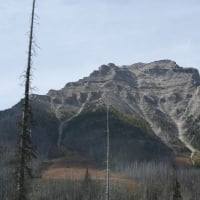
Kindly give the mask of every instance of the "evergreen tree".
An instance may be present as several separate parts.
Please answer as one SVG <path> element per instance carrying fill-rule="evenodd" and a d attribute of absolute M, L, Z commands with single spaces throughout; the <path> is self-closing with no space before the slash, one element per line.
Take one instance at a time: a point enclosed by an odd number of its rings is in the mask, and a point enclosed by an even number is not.
<path fill-rule="evenodd" d="M 174 184 L 173 191 L 173 200 L 182 200 L 182 198 L 180 190 L 180 185 L 178 180 L 177 179 L 176 177 Z"/>
<path fill-rule="evenodd" d="M 92 200 L 92 179 L 88 169 L 87 167 L 85 174 L 82 184 L 82 195 L 81 195 L 83 200 Z"/>
<path fill-rule="evenodd" d="M 27 66 L 25 74 L 25 89 L 23 102 L 23 106 L 22 119 L 20 123 L 20 132 L 18 141 L 17 152 L 17 157 L 16 178 L 16 199 L 19 200 L 26 200 L 27 198 L 27 181 L 29 177 L 32 177 L 32 171 L 30 166 L 30 162 L 33 157 L 35 157 L 35 155 L 31 137 L 31 119 L 30 96 L 30 88 L 31 80 L 30 82 L 31 74 L 32 63 L 33 47 L 33 32 L 34 24 L 35 8 L 35 4 L 36 0 L 33 0 L 32 7 L 31 21 L 30 30 L 29 41 Z"/>
<path fill-rule="evenodd" d="M 173 167 L 172 165 L 173 173 L 173 200 L 182 200 L 182 196 L 180 190 L 180 184 L 178 180 L 177 171 L 177 167 L 175 162 L 173 158 Z"/>

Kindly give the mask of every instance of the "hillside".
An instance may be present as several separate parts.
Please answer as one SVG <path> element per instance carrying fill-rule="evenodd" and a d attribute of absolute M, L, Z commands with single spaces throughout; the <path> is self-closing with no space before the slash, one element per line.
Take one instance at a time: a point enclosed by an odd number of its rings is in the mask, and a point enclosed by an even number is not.
<path fill-rule="evenodd" d="M 192 68 L 183 68 L 179 66 L 174 62 L 169 60 L 162 60 L 146 64 L 142 63 L 119 67 L 113 64 L 103 65 L 86 77 L 76 82 L 68 83 L 60 90 L 51 90 L 45 95 L 32 95 L 33 121 L 32 135 L 38 151 L 46 155 L 50 158 L 60 157 L 72 154 L 84 155 L 96 160 L 96 162 L 103 162 L 105 159 L 106 110 L 105 105 L 110 105 L 111 152 L 114 165 L 120 160 L 128 161 L 137 160 L 149 160 L 172 156 L 171 153 L 178 155 L 182 154 L 187 155 L 191 152 L 191 156 L 193 161 L 198 158 L 200 135 L 199 131 L 200 125 L 200 89 L 200 79 L 198 71 Z M 21 101 L 10 109 L 0 112 L 0 139 L 11 142 L 16 140 L 17 131 L 16 124 L 20 119 Z"/>

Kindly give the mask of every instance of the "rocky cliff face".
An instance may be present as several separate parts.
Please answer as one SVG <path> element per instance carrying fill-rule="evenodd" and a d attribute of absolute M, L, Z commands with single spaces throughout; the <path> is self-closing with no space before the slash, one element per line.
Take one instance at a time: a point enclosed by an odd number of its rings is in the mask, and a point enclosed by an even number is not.
<path fill-rule="evenodd" d="M 199 126 L 197 120 L 195 120 L 199 118 L 199 103 L 200 95 L 199 97 L 200 81 L 199 74 L 196 69 L 179 67 L 175 62 L 166 60 L 162 61 L 159 61 L 148 64 L 140 64 L 132 65 L 127 68 L 136 75 L 137 79 L 139 94 L 139 106 L 145 119 L 150 123 L 152 128 L 157 135 L 166 143 L 173 147 L 174 141 L 178 139 L 188 148 L 193 152 L 192 155 L 199 149 L 199 145 L 194 145 L 193 141 L 199 138 L 199 132 L 192 133 L 187 123 L 190 117 L 197 122 L 195 126 Z"/>
<path fill-rule="evenodd" d="M 66 127 L 87 109 L 89 105 L 93 105 L 100 107 L 106 104 L 117 110 L 125 115 L 132 116 L 138 116 L 149 124 L 155 135 L 159 137 L 163 143 L 176 152 L 180 152 L 185 148 L 189 149 L 192 153 L 192 158 L 200 149 L 199 141 L 200 141 L 200 89 L 200 79 L 198 71 L 192 68 L 183 68 L 179 66 L 174 62 L 169 60 L 162 60 L 146 64 L 139 63 L 128 66 L 117 67 L 113 64 L 103 65 L 97 70 L 93 72 L 88 76 L 76 82 L 66 84 L 64 88 L 60 90 L 51 90 L 45 95 L 32 95 L 33 105 L 37 118 L 36 122 L 41 116 L 43 123 L 47 123 L 49 118 L 53 127 L 58 130 L 50 134 L 56 141 L 59 147 L 65 138 Z M 13 109 L 0 114 L 0 127 L 6 116 L 9 120 L 8 114 L 16 109 L 16 105 Z M 53 129 L 53 128 L 45 133 L 48 135 Z M 44 115 L 48 119 L 44 122 Z"/>

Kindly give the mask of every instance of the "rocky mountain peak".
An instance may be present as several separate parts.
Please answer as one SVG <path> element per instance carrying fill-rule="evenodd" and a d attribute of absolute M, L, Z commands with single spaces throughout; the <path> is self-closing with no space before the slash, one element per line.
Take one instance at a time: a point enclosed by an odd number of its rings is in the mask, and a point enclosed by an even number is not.
<path fill-rule="evenodd" d="M 119 67 L 118 67 L 114 64 L 112 63 L 107 64 L 109 65 L 105 65 L 105 64 L 100 66 L 98 69 L 99 70 L 95 70 L 89 75 L 88 79 L 90 79 L 102 77 L 103 78 L 104 76 L 105 80 L 107 78 L 112 79 L 113 77 L 116 73 L 117 69 L 119 69 Z"/>
<path fill-rule="evenodd" d="M 200 145 L 195 141 L 200 141 L 200 136 L 199 132 L 200 128 L 200 78 L 198 70 L 193 68 L 185 68 L 181 67 L 171 60 L 162 60 L 149 63 L 138 63 L 131 65 L 127 65 L 119 67 L 112 63 L 102 65 L 88 76 L 76 82 L 67 83 L 61 90 L 51 90 L 45 95 L 33 95 L 38 108 L 46 110 L 55 116 L 59 123 L 59 135 L 58 144 L 60 144 L 63 136 L 64 128 L 69 121 L 76 118 L 90 105 L 94 105 L 98 106 L 107 103 L 120 112 L 126 114 L 139 116 L 148 123 L 155 134 L 167 145 L 171 148 L 177 150 L 177 146 L 185 147 L 194 153 L 200 151 Z"/>

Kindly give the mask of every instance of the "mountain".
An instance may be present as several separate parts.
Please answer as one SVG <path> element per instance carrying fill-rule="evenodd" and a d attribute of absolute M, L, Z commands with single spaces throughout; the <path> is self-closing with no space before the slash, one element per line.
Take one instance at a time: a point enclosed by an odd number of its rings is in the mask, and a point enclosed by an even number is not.
<path fill-rule="evenodd" d="M 172 154 L 178 155 L 182 154 L 187 155 L 191 152 L 191 158 L 194 162 L 198 160 L 200 147 L 200 77 L 197 69 L 191 68 L 185 68 L 178 66 L 175 62 L 168 60 L 163 60 L 150 63 L 139 63 L 119 67 L 112 63 L 100 66 L 98 70 L 93 71 L 90 75 L 76 82 L 67 83 L 61 90 L 51 90 L 45 95 L 37 95 L 35 94 L 31 96 L 33 115 L 33 126 L 32 131 L 33 139 L 39 151 L 51 157 L 56 157 L 74 153 L 90 156 L 94 159 L 103 161 L 105 159 L 106 127 L 106 105 L 109 105 L 109 118 L 111 134 L 111 152 L 113 161 L 122 160 L 130 161 L 136 159 L 154 159 L 168 157 Z M 15 141 L 18 130 L 15 125 L 20 119 L 20 113 L 22 100 L 10 109 L 0 112 L 0 139 L 7 141 Z"/>

